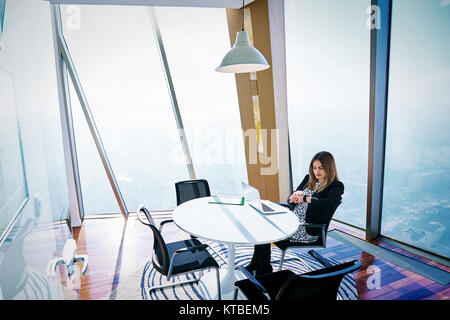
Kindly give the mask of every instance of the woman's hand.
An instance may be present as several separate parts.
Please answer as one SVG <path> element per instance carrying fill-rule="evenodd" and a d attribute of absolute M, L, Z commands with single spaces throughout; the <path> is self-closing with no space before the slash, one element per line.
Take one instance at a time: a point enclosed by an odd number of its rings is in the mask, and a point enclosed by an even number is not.
<path fill-rule="evenodd" d="M 291 195 L 290 200 L 291 203 L 299 203 L 303 202 L 303 198 L 304 194 L 302 191 L 296 191 Z"/>

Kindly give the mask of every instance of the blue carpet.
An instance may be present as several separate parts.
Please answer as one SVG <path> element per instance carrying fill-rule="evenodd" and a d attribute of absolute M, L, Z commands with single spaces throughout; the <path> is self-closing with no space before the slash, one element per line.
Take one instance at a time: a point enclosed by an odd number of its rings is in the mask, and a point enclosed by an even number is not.
<path fill-rule="evenodd" d="M 165 275 L 164 277 L 153 268 L 151 261 L 148 261 L 142 272 L 140 287 L 140 297 L 144 300 L 204 300 L 202 284 L 189 284 L 153 291 L 149 296 L 149 287 L 166 283 Z M 288 251 L 285 257 L 287 259 L 295 256 L 300 257 L 302 261 L 295 260 L 293 261 L 288 261 L 283 264 L 283 269 L 289 269 L 298 274 L 304 273 L 310 271 L 325 268 L 320 263 L 307 253 L 291 253 Z M 352 275 L 350 274 L 344 277 L 338 292 L 338 300 L 358 300 L 358 296 L 355 282 Z M 226 246 L 215 242 L 203 241 L 209 245 L 213 250 L 208 249 L 218 263 L 220 267 L 226 265 L 228 250 Z M 236 246 L 236 265 L 247 265 L 250 261 L 253 254 L 253 246 Z M 272 248 L 272 260 L 279 260 L 281 255 L 281 250 L 277 248 Z M 192 275 L 181 275 L 178 277 L 173 277 L 171 281 L 178 282 L 188 279 L 192 279 Z M 331 259 L 327 259 L 333 264 L 338 264 L 342 262 Z M 277 270 L 277 265 L 273 264 L 274 270 Z M 196 272 L 196 277 L 200 274 Z"/>

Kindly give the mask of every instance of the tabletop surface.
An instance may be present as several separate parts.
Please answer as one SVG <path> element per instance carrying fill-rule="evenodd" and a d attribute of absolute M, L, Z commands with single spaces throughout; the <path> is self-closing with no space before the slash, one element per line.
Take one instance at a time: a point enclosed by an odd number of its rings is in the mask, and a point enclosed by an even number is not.
<path fill-rule="evenodd" d="M 287 212 L 274 214 L 262 214 L 247 204 L 241 205 L 234 205 L 212 204 L 207 202 L 214 200 L 211 196 L 187 201 L 180 205 L 174 210 L 173 219 L 177 226 L 186 232 L 198 237 L 223 243 L 238 244 L 260 244 L 273 242 L 285 239 L 294 234 L 299 225 L 298 219 L 292 211 L 282 207 Z"/>

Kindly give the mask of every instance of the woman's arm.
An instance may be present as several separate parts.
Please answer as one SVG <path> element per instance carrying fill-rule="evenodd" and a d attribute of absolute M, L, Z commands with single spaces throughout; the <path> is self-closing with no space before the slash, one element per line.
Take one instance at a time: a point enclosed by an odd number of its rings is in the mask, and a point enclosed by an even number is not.
<path fill-rule="evenodd" d="M 295 191 L 299 191 L 303 190 L 303 189 L 307 183 L 309 179 L 309 174 L 307 174 L 302 181 Z M 287 202 L 291 207 L 291 208 L 295 207 L 296 203 L 290 202 L 291 195 L 287 198 Z"/>
<path fill-rule="evenodd" d="M 336 181 L 332 187 L 330 184 L 330 189 L 327 194 L 324 198 L 312 196 L 307 196 L 305 200 L 313 207 L 322 210 L 331 210 L 336 207 L 339 203 L 342 197 L 344 190 L 344 186 L 341 181 Z"/>

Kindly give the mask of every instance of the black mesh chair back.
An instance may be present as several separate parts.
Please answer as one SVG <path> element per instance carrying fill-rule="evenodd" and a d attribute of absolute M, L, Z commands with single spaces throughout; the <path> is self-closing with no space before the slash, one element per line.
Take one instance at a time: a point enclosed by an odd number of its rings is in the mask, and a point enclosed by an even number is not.
<path fill-rule="evenodd" d="M 324 245 L 326 242 L 326 238 L 329 226 L 333 217 L 335 212 L 342 202 L 342 200 L 337 203 L 337 204 L 329 213 L 324 229 L 324 233 L 320 233 L 320 229 L 313 227 L 306 227 L 308 234 L 315 236 L 321 236 L 321 241 L 322 241 Z M 308 217 L 305 222 L 308 223 Z M 323 240 L 322 238 L 323 234 L 324 236 Z"/>
<path fill-rule="evenodd" d="M 196 180 L 191 180 L 183 181 L 175 183 L 176 194 L 177 198 L 177 206 L 187 201 L 198 198 L 211 196 L 210 189 L 207 181 L 203 179 Z"/>
<path fill-rule="evenodd" d="M 155 269 L 162 274 L 167 275 L 169 270 L 170 260 L 166 244 L 160 232 L 156 226 L 152 217 L 150 213 L 146 207 L 142 207 L 138 209 L 143 213 L 144 213 L 149 223 L 146 223 L 141 220 L 144 223 L 150 227 L 153 233 L 154 239 L 153 246 L 154 252 L 153 256 L 152 263 Z M 137 214 L 139 215 L 139 211 Z"/>
<path fill-rule="evenodd" d="M 276 300 L 292 301 L 305 300 L 310 300 L 333 301 L 337 299 L 338 291 L 342 280 L 345 275 L 354 271 L 361 267 L 361 262 L 356 260 L 310 272 L 299 275 L 293 275 L 286 280 L 277 295 Z"/>
<path fill-rule="evenodd" d="M 339 287 L 344 276 L 360 268 L 362 263 L 357 260 L 351 261 L 302 274 L 296 274 L 290 270 L 284 270 L 272 273 L 269 273 L 254 277 L 250 273 L 240 266 L 238 267 L 248 279 L 246 279 L 235 282 L 236 289 L 234 297 L 237 298 L 238 293 L 238 289 L 250 300 L 256 301 L 269 300 L 293 301 L 308 300 L 333 301 L 337 299 Z"/>
<path fill-rule="evenodd" d="M 342 204 L 342 199 L 341 202 L 340 200 L 331 212 L 330 211 L 330 216 L 326 224 L 326 233 L 328 230 L 328 228 L 335 213 L 338 207 Z"/>

